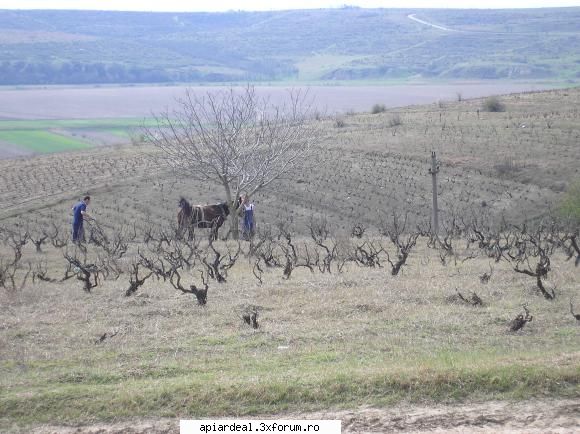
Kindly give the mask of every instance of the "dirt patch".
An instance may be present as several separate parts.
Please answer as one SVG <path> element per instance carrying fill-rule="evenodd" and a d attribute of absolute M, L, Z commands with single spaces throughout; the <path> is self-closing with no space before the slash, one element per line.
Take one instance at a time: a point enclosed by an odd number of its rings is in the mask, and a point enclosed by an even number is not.
<path fill-rule="evenodd" d="M 410 433 L 463 433 L 467 432 L 476 433 L 573 433 L 580 429 L 580 398 L 566 400 L 537 400 L 515 403 L 499 401 L 461 405 L 418 406 L 412 405 L 398 405 L 387 409 L 363 408 L 355 410 L 335 411 L 326 411 L 311 413 L 291 413 L 277 416 L 282 419 L 341 419 L 343 433 L 382 433 L 387 432 Z M 79 433 L 103 434 L 124 433 L 179 433 L 179 421 L 171 419 L 125 421 L 112 424 L 100 424 L 72 427 L 42 426 L 31 431 L 37 434 L 60 433 L 66 434 Z M 262 416 L 255 419 L 273 418 L 276 416 Z"/>
<path fill-rule="evenodd" d="M 154 434 L 179 433 L 179 420 L 167 419 L 162 420 L 138 420 L 134 421 L 110 424 L 97 424 L 85 426 L 70 427 L 56 426 L 43 426 L 33 429 L 29 432 L 36 434 L 70 434 L 75 433 L 98 434 L 140 434 L 149 433 Z"/>
<path fill-rule="evenodd" d="M 430 432 L 463 433 L 467 432 L 488 433 L 500 432 L 505 433 L 573 433 L 580 427 L 580 400 L 567 400 L 559 401 L 548 400 L 517 403 L 497 401 L 484 403 L 455 406 L 440 406 L 430 407 L 400 406 L 390 409 L 366 409 L 333 413 L 319 413 L 321 419 L 341 418 L 344 433 L 376 433 L 385 432 L 426 433 Z"/>

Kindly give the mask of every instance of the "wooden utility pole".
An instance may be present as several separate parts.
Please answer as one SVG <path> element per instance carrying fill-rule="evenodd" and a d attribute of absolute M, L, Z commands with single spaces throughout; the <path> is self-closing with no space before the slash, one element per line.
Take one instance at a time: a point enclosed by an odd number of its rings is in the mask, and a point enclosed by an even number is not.
<path fill-rule="evenodd" d="M 432 188 L 433 202 L 432 215 L 433 231 L 436 236 L 438 235 L 438 209 L 437 198 L 438 194 L 437 189 L 437 174 L 439 171 L 439 166 L 437 162 L 435 151 L 432 151 L 431 156 L 431 168 L 428 170 L 432 177 Z"/>

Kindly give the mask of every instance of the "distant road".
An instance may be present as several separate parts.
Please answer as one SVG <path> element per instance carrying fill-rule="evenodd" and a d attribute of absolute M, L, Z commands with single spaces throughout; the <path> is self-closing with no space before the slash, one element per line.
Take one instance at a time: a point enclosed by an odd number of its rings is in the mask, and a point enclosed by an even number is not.
<path fill-rule="evenodd" d="M 422 24 L 441 30 L 449 32 L 461 33 L 478 34 L 508 35 L 512 35 L 517 34 L 521 35 L 528 34 L 537 34 L 534 32 L 497 32 L 493 31 L 471 30 L 459 30 L 453 29 L 435 24 L 416 18 L 415 14 L 411 14 L 406 17 L 412 20 Z"/>
<path fill-rule="evenodd" d="M 460 32 L 462 31 L 452 29 L 442 26 L 438 25 L 416 18 L 415 14 L 412 14 L 408 15 L 408 18 L 419 23 L 436 28 L 442 30 L 450 32 Z"/>

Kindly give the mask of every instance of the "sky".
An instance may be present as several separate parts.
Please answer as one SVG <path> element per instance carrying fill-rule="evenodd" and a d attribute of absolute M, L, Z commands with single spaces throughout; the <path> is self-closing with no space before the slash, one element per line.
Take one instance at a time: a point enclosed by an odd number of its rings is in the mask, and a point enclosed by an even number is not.
<path fill-rule="evenodd" d="M 328 8 L 340 7 L 345 4 L 367 8 L 476 8 L 480 9 L 497 8 L 523 8 L 580 6 L 580 0 L 449 0 L 445 1 L 437 0 L 353 0 L 347 1 L 321 0 L 188 0 L 24 0 L 0 0 L 0 9 L 71 9 L 145 11 L 193 12 L 204 11 L 213 12 L 233 10 L 252 10 L 257 11 L 299 9 Z"/>

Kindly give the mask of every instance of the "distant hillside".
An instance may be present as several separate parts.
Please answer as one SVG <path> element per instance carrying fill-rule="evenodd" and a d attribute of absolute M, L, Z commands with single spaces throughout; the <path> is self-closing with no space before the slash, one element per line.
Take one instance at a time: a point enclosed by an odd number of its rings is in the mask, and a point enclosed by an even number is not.
<path fill-rule="evenodd" d="M 264 12 L 192 13 L 157 13 L 70 11 L 18 11 L 0 10 L 0 85 L 35 84 L 137 83 L 252 81 L 386 80 L 421 78 L 454 79 L 542 79 L 580 81 L 580 8 L 562 8 L 515 10 L 468 10 L 370 9 L 344 8 L 339 9 Z"/>

